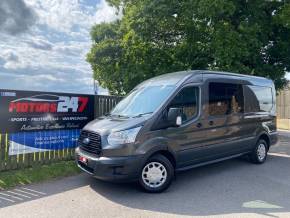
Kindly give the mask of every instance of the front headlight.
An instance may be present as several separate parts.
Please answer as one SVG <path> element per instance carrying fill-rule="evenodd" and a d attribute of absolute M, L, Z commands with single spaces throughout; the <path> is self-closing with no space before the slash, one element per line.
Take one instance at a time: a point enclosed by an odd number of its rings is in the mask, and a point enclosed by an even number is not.
<path fill-rule="evenodd" d="M 136 137 L 138 133 L 141 128 L 141 127 L 142 126 L 138 127 L 122 131 L 114 132 L 111 133 L 108 137 L 108 143 L 111 145 L 115 145 L 122 144 L 131 143 L 135 142 Z"/>

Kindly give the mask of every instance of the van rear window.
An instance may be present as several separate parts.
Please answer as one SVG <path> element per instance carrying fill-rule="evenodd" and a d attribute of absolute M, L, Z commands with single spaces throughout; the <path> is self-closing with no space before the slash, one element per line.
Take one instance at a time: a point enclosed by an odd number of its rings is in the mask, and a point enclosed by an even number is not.
<path fill-rule="evenodd" d="M 273 106 L 273 98 L 272 91 L 271 87 L 254 86 L 248 85 L 244 87 L 245 89 L 245 97 L 246 95 L 245 102 L 245 112 L 269 112 L 272 110 Z"/>

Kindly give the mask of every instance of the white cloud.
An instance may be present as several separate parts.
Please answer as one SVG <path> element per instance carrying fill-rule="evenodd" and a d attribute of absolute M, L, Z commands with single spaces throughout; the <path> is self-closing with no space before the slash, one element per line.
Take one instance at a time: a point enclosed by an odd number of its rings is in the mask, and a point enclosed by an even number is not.
<path fill-rule="evenodd" d="M 34 40 L 26 41 L 26 42 L 29 46 L 36 49 L 47 50 L 51 50 L 53 46 L 52 43 L 49 42 L 49 41 L 42 39 L 32 39 Z"/>
<path fill-rule="evenodd" d="M 63 1 L 55 0 L 26 0 L 27 4 L 31 6 L 35 10 L 39 17 L 38 22 L 43 25 L 46 25 L 51 28 L 59 32 L 64 32 L 70 35 L 72 31 L 77 33 L 84 32 L 84 34 L 87 34 L 87 30 L 92 24 L 97 23 L 106 22 L 110 22 L 114 20 L 118 17 L 116 14 L 116 9 L 112 8 L 108 4 L 105 0 L 101 0 L 97 3 L 95 7 L 89 5 L 83 4 L 78 0 L 61 0 Z"/>
<path fill-rule="evenodd" d="M 121 18 L 122 15 L 120 14 L 116 14 L 117 12 L 117 10 L 108 5 L 108 4 L 105 0 L 101 0 L 100 3 L 97 8 L 97 11 L 94 16 L 94 23 L 109 22 L 111 22 L 119 18 Z"/>
<path fill-rule="evenodd" d="M 19 59 L 19 57 L 13 50 L 7 49 L 3 49 L 1 53 L 0 54 L 0 58 L 2 61 L 4 70 L 5 69 L 15 69 L 20 67 L 21 63 Z"/>
<path fill-rule="evenodd" d="M 3 50 L 2 54 L 0 54 L 0 58 L 1 58 L 7 62 L 9 61 L 13 62 L 17 62 L 19 61 L 19 57 L 11 50 Z"/>
<path fill-rule="evenodd" d="M 50 75 L 40 74 L 41 75 L 37 75 L 36 78 L 39 80 L 44 80 L 48 81 L 46 80 L 53 81 L 57 81 L 64 82 L 64 79 L 62 78 L 58 78 L 54 76 Z"/>

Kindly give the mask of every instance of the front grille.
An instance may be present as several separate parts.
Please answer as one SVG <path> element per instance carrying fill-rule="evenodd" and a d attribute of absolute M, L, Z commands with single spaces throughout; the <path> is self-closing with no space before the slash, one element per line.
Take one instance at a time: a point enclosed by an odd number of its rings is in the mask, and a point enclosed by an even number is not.
<path fill-rule="evenodd" d="M 96 133 L 83 130 L 80 135 L 79 138 L 78 143 L 81 149 L 89 153 L 95 154 L 98 155 L 101 153 L 101 137 L 100 135 Z M 89 142 L 87 143 L 84 142 L 87 137 L 89 140 Z"/>

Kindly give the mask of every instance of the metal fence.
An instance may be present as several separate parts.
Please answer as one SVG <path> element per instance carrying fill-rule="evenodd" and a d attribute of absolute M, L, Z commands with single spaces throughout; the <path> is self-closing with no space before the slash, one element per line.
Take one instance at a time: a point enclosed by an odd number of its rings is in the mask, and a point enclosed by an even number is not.
<path fill-rule="evenodd" d="M 74 157 L 74 149 L 68 148 L 57 150 L 51 150 L 39 152 L 21 154 L 13 155 L 9 155 L 9 148 L 10 144 L 8 134 L 0 134 L 0 172 L 3 171 L 28 167 L 52 163 L 64 160 L 72 160 Z M 121 100 L 121 97 L 115 96 L 95 96 L 95 104 L 94 117 L 98 117 L 107 113 Z M 75 135 L 77 138 L 77 130 Z"/>

